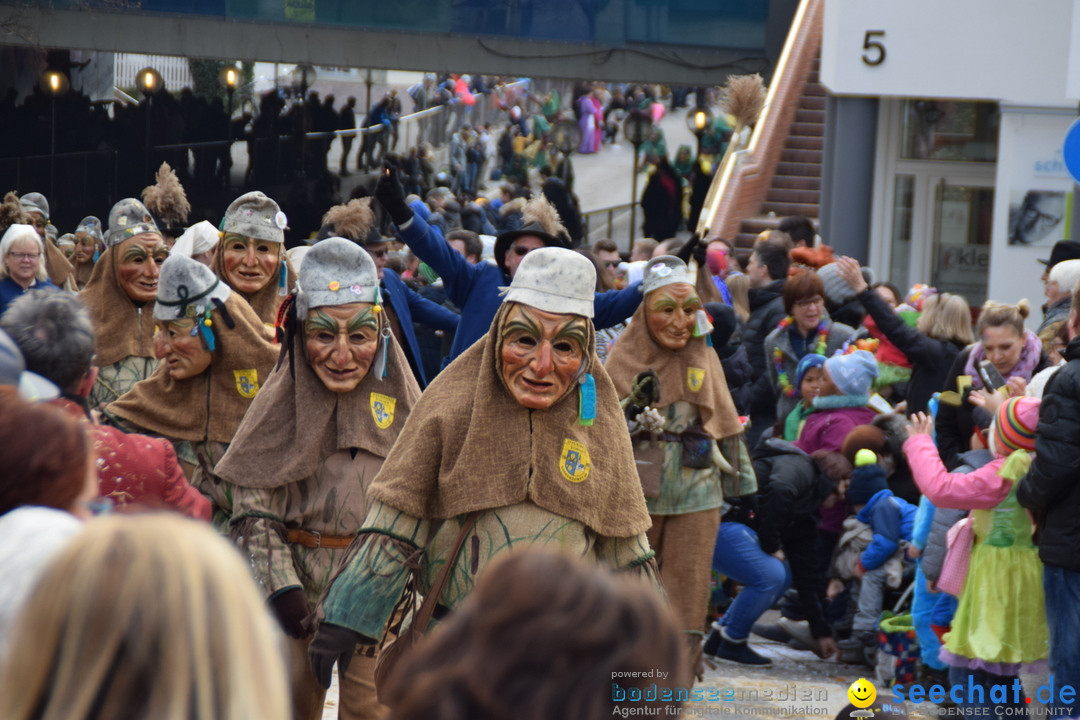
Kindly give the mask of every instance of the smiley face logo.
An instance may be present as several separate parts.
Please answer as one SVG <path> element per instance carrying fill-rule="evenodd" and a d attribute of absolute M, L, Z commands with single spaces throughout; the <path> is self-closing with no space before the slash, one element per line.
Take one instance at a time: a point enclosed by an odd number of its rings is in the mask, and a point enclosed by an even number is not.
<path fill-rule="evenodd" d="M 876 698 L 876 690 L 874 685 L 864 678 L 860 678 L 849 687 L 848 694 L 849 701 L 856 707 L 861 709 L 866 708 L 872 705 Z"/>

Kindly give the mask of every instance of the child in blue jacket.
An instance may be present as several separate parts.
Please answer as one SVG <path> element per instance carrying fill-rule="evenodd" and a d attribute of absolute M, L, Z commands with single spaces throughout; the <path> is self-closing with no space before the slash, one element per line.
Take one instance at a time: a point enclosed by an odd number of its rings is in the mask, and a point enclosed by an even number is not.
<path fill-rule="evenodd" d="M 894 495 L 887 485 L 885 471 L 872 451 L 864 449 L 858 452 L 854 470 L 846 498 L 856 511 L 858 520 L 869 525 L 873 532 L 873 537 L 856 566 L 855 573 L 861 580 L 858 601 L 858 610 L 853 621 L 853 636 L 866 646 L 876 645 L 876 628 L 882 610 L 886 579 L 885 563 L 905 544 L 911 541 L 917 507 Z"/>

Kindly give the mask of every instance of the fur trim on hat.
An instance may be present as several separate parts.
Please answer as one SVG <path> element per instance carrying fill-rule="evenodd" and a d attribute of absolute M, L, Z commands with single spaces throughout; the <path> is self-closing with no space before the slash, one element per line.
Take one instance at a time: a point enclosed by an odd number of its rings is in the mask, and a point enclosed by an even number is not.
<path fill-rule="evenodd" d="M 175 172 L 167 162 L 163 162 L 156 174 L 156 183 L 143 189 L 142 196 L 145 206 L 161 221 L 161 225 L 171 228 L 178 228 L 186 225 L 191 209 L 186 193 Z"/>
<path fill-rule="evenodd" d="M 23 208 L 18 195 L 14 192 L 8 192 L 4 197 L 2 204 L 0 204 L 0 234 L 13 224 L 30 224 L 28 216 Z"/>
<path fill-rule="evenodd" d="M 526 198 L 519 197 L 511 200 L 503 204 L 499 209 L 499 213 L 501 216 L 505 216 L 515 212 L 522 212 L 527 202 Z"/>
<path fill-rule="evenodd" d="M 791 269 L 788 275 L 793 275 L 801 269 L 799 266 L 807 267 L 818 269 L 835 261 L 832 249 L 829 246 L 823 245 L 813 248 L 800 247 L 792 249 L 789 254 L 792 262 Z"/>
<path fill-rule="evenodd" d="M 539 196 L 528 201 L 522 209 L 522 227 L 537 223 L 549 235 L 556 238 L 568 236 L 566 230 L 555 207 L 543 196 Z"/>
<path fill-rule="evenodd" d="M 358 242 L 362 244 L 366 241 L 375 223 L 375 214 L 371 207 L 371 197 L 351 200 L 347 203 L 331 207 L 322 218 L 322 226 L 332 226 L 334 235 Z"/>

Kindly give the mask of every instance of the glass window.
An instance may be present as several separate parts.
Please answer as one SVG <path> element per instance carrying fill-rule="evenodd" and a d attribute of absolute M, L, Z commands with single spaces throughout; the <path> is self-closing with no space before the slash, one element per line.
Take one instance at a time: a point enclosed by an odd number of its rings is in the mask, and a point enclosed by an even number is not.
<path fill-rule="evenodd" d="M 992 188 L 953 185 L 942 182 L 937 186 L 935 194 L 935 250 L 931 275 L 931 284 L 939 289 L 964 295 L 971 307 L 978 307 L 986 300 L 990 254 L 990 242 L 994 192 Z"/>
<path fill-rule="evenodd" d="M 901 159 L 979 162 L 996 162 L 1000 114 L 996 103 L 955 102 L 931 100 L 908 99 L 904 101 Z"/>
<path fill-rule="evenodd" d="M 898 175 L 895 179 L 891 241 L 891 256 L 889 280 L 904 293 L 909 287 L 909 268 L 911 252 L 912 222 L 915 178 L 911 175 Z"/>

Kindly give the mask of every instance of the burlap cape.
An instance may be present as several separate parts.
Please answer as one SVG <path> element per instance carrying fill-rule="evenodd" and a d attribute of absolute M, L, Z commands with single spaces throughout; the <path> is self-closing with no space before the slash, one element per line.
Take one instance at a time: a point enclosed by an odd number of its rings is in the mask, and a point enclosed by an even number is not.
<path fill-rule="evenodd" d="M 300 330 L 293 339 L 295 378 L 291 372 L 288 358 L 283 358 L 253 403 L 226 454 L 215 468 L 215 474 L 234 485 L 256 488 L 272 488 L 296 482 L 313 475 L 325 458 L 342 449 L 358 448 L 380 457 L 387 457 L 420 395 L 420 389 L 398 342 L 390 341 L 387 365 L 387 377 L 381 380 L 376 377 L 375 366 L 353 391 L 343 394 L 335 393 L 326 388 L 310 366 L 304 348 L 305 336 Z M 379 327 L 386 326 L 384 312 Z M 382 339 L 376 357 L 382 350 Z"/>
<path fill-rule="evenodd" d="M 74 269 L 71 261 L 66 258 L 61 250 L 51 240 L 44 240 L 46 270 L 50 280 L 58 287 L 65 289 L 72 289 L 74 281 Z"/>
<path fill-rule="evenodd" d="M 95 331 L 95 364 L 102 367 L 111 365 L 131 356 L 154 358 L 153 342 L 154 329 L 153 302 L 147 303 L 140 309 L 129 297 L 119 284 L 115 245 L 104 250 L 95 265 L 89 281 L 79 296 L 89 310 Z"/>
<path fill-rule="evenodd" d="M 91 262 L 86 263 L 75 263 L 74 265 L 75 281 L 77 286 L 84 287 L 89 281 L 92 275 L 95 263 Z"/>
<path fill-rule="evenodd" d="M 278 310 L 284 297 L 280 295 L 278 285 L 280 266 L 276 266 L 270 281 L 260 290 L 250 295 L 241 292 L 231 285 L 225 272 L 223 244 L 219 244 L 217 252 L 212 263 L 211 268 L 218 278 L 227 284 L 238 294 L 245 299 L 265 325 L 274 325 L 277 319 Z M 286 291 L 292 292 L 296 283 L 296 276 L 290 264 L 286 263 L 287 270 Z M 282 261 L 286 257 L 283 244 L 280 251 Z"/>
<path fill-rule="evenodd" d="M 130 391 L 106 407 L 106 412 L 133 424 L 142 430 L 172 440 L 231 442 L 260 384 L 267 381 L 278 356 L 278 347 L 271 340 L 267 329 L 239 294 L 231 293 L 224 305 L 236 325 L 230 330 L 216 308 L 212 315 L 216 346 L 210 367 L 198 376 L 177 381 L 169 377 L 167 365 L 164 361 L 150 377 L 137 383 Z"/>
<path fill-rule="evenodd" d="M 595 354 L 595 335 L 590 321 L 587 371 L 595 380 L 597 417 L 591 426 L 578 424 L 579 390 L 576 384 L 548 410 L 531 410 L 518 404 L 505 385 L 499 371 L 499 332 L 509 304 L 504 302 L 487 333 L 440 373 L 425 391 L 369 491 L 369 496 L 420 519 L 447 519 L 474 511 L 508 506 L 528 500 L 553 513 L 578 521 L 607 537 L 633 537 L 647 530 L 651 523 L 637 476 L 630 440 L 614 388 Z"/>
<path fill-rule="evenodd" d="M 664 347 L 654 340 L 648 327 L 644 301 L 637 309 L 627 328 L 619 337 L 609 355 L 605 367 L 613 382 L 619 398 L 629 396 L 634 378 L 641 372 L 651 369 L 655 371 L 659 379 L 660 399 L 655 407 L 662 408 L 681 400 L 697 406 L 704 431 L 716 440 L 742 433 L 743 429 L 728 388 L 722 366 L 715 350 L 707 345 L 705 338 L 691 338 L 683 349 L 674 351 Z"/>

